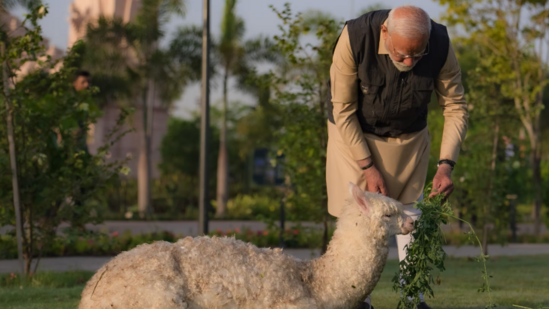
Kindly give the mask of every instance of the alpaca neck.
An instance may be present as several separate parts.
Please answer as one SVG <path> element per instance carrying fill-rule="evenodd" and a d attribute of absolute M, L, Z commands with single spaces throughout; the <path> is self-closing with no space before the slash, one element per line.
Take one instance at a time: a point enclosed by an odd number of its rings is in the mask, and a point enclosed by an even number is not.
<path fill-rule="evenodd" d="M 388 239 L 379 234 L 369 233 L 349 225 L 346 229 L 337 229 L 325 255 L 311 262 L 312 273 L 310 282 L 311 290 L 320 308 L 349 308 L 365 298 L 373 289 L 379 280 L 387 259 L 388 251 Z"/>

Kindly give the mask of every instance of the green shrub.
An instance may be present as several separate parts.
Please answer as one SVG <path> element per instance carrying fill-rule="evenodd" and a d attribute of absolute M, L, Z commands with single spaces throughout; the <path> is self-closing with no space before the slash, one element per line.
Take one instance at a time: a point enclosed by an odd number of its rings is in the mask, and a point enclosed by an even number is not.
<path fill-rule="evenodd" d="M 35 249 L 36 257 L 40 256 L 45 257 L 72 256 L 84 255 L 99 256 L 109 256 L 116 255 L 123 251 L 128 251 L 141 244 L 162 240 L 172 242 L 183 236 L 181 235 L 176 236 L 172 233 L 167 231 L 133 235 L 128 231 L 123 233 L 115 232 L 110 234 L 100 233 L 90 233 L 85 236 L 74 237 L 70 236 L 65 236 L 57 237 L 49 244 L 43 248 L 37 246 Z M 15 239 L 12 235 L 3 235 L 0 238 L 0 259 L 13 259 L 17 258 L 17 249 Z"/>
<path fill-rule="evenodd" d="M 228 213 L 228 217 L 231 219 L 241 219 L 250 220 L 254 219 L 269 220 L 278 220 L 280 213 L 280 201 L 263 195 L 246 195 L 240 194 L 228 201 L 227 205 Z"/>
<path fill-rule="evenodd" d="M 90 233 L 84 236 L 64 236 L 55 238 L 53 242 L 43 248 L 35 247 L 36 256 L 49 257 L 72 256 L 113 256 L 132 249 L 141 244 L 150 243 L 161 240 L 171 242 L 184 237 L 184 235 L 175 235 L 171 232 L 165 231 L 132 235 L 129 230 L 122 233 L 116 231 L 110 234 L 102 233 Z M 262 247 L 279 247 L 280 228 L 272 225 L 264 230 L 254 231 L 249 229 L 219 230 L 211 232 L 208 236 L 231 237 Z M 322 247 L 323 230 L 318 228 L 296 225 L 285 229 L 283 236 L 286 248 L 300 248 L 317 249 Z M 15 238 L 11 233 L 0 235 L 0 259 L 17 259 L 17 250 Z M 470 244 L 467 234 L 458 232 L 445 233 L 446 245 L 465 245 Z M 549 243 L 549 233 L 539 237 L 531 235 L 518 235 L 518 243 Z M 333 234 L 334 227 L 329 227 L 329 240 Z M 495 243 L 496 239 L 494 236 L 490 243 Z"/>
<path fill-rule="evenodd" d="M 223 231 L 219 229 L 209 234 L 211 236 L 224 237 L 224 236 L 236 238 L 245 242 L 249 242 L 259 247 L 278 247 L 280 243 L 280 229 L 276 227 L 272 227 L 265 230 L 255 231 L 248 229 L 238 229 Z M 321 247 L 322 243 L 322 236 L 323 230 L 316 228 L 309 228 L 298 225 L 291 228 L 286 228 L 283 234 L 286 249 L 287 248 L 305 248 L 316 249 Z M 329 236 L 331 239 L 334 229 L 329 229 Z"/>

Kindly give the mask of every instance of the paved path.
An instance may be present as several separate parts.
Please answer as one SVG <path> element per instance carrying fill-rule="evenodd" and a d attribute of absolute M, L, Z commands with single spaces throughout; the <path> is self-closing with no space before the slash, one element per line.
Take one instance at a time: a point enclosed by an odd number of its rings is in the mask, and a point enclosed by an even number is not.
<path fill-rule="evenodd" d="M 100 257 L 78 256 L 75 257 L 44 258 L 40 261 L 39 270 L 46 271 L 88 270 L 96 271 L 113 257 Z M 489 245 L 489 256 L 506 256 L 529 255 L 549 254 L 549 244 L 513 244 L 503 247 L 499 245 Z M 478 247 L 468 246 L 457 247 L 455 246 L 445 246 L 444 249 L 449 256 L 458 257 L 472 257 L 480 255 Z M 304 260 L 314 258 L 320 256 L 320 250 L 298 249 L 286 249 L 285 252 L 296 257 Z M 8 273 L 17 271 L 17 260 L 0 260 L 0 273 Z M 395 247 L 390 247 L 389 259 L 398 259 L 397 252 Z"/>

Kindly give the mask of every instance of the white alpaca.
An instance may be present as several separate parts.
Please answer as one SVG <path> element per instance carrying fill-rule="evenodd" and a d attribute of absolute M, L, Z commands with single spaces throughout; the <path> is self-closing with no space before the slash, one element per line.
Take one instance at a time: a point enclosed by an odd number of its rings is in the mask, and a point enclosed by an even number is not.
<path fill-rule="evenodd" d="M 146 308 L 169 309 L 173 308 L 212 309 L 222 308 L 257 309 L 269 308 L 284 309 L 319 309 L 352 308 L 372 292 L 380 277 L 388 255 L 388 238 L 396 234 L 408 234 L 413 228 L 413 221 L 401 211 L 397 201 L 380 195 L 364 192 L 354 184 L 350 184 L 351 198 L 337 221 L 337 228 L 326 252 L 322 257 L 311 261 L 303 261 L 284 254 L 280 249 L 262 249 L 232 238 L 187 237 L 174 243 L 163 242 L 141 245 L 116 257 L 100 269 L 90 280 L 82 293 L 79 309 L 114 308 Z"/>

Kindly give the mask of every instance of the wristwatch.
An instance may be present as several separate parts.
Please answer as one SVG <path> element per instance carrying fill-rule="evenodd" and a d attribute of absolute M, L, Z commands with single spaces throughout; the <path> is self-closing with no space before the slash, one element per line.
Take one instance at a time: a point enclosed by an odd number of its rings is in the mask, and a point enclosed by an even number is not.
<path fill-rule="evenodd" d="M 446 164 L 450 165 L 451 169 L 452 170 L 453 170 L 456 163 L 457 162 L 455 162 L 451 160 L 445 159 L 438 161 L 437 167 L 438 167 L 442 164 Z"/>
<path fill-rule="evenodd" d="M 361 167 L 362 170 L 366 170 L 373 166 L 374 164 L 373 160 L 372 162 L 369 162 L 371 163 L 363 167 Z"/>

